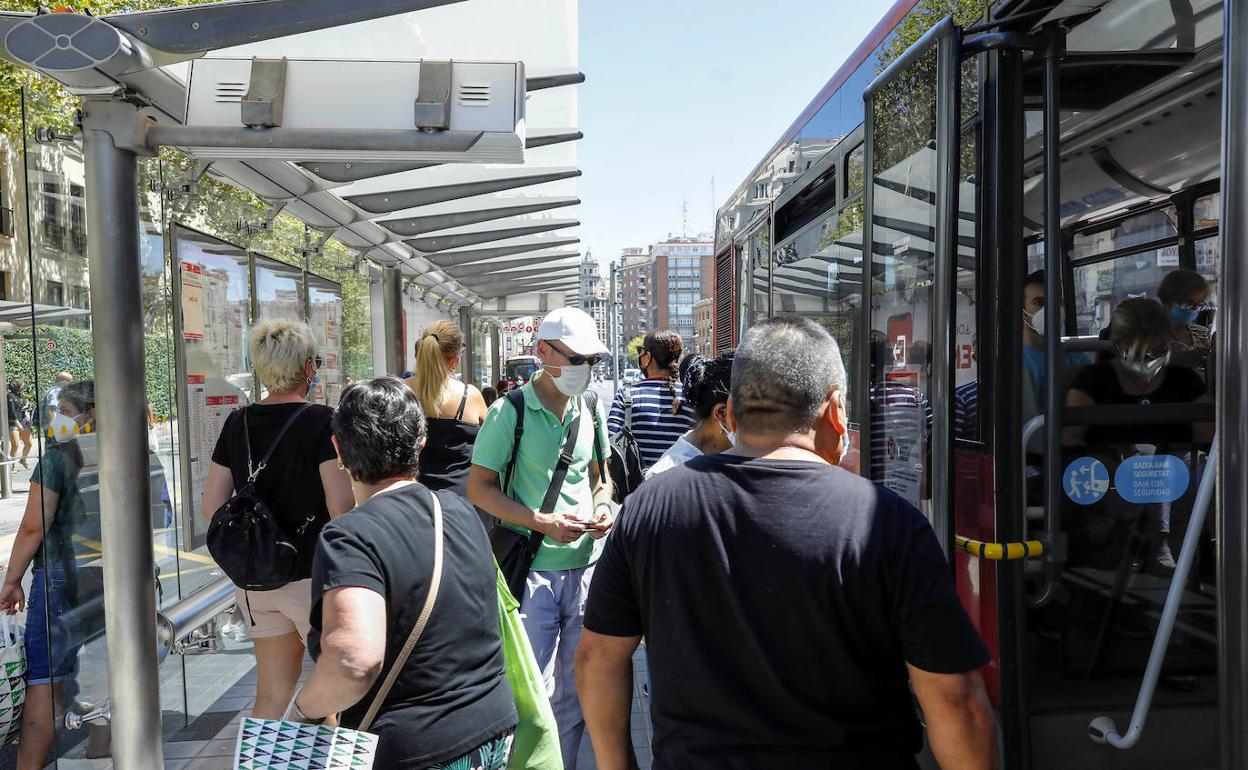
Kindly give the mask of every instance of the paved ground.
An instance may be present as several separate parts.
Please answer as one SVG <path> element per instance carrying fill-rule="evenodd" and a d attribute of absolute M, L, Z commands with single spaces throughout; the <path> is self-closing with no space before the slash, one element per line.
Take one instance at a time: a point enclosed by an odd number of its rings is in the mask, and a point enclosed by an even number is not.
<path fill-rule="evenodd" d="M 165 745 L 165 766 L 167 770 L 229 770 L 235 748 L 240 718 L 249 711 L 254 702 L 255 671 L 244 676 L 197 720 L 168 740 Z M 633 708 L 633 737 L 641 770 L 650 770 L 651 760 L 648 702 L 642 686 L 646 680 L 645 657 L 639 654 L 635 659 L 635 688 Z M 581 747 L 577 770 L 596 770 L 591 743 L 587 735 Z M 98 761 L 80 764 L 61 762 L 60 768 L 89 768 L 95 770 L 111 769 L 111 764 Z M 304 671 L 310 670 L 310 660 Z"/>

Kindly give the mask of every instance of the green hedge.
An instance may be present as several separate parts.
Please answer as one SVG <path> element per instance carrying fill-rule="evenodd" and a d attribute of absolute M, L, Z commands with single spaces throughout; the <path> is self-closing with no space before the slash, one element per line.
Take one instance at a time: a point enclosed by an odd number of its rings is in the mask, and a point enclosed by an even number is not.
<path fill-rule="evenodd" d="M 76 380 L 94 378 L 94 360 L 91 330 L 40 325 L 30 329 L 24 329 L 4 337 L 4 362 L 8 378 L 20 378 L 24 384 L 24 394 L 33 402 L 41 399 L 60 371 L 69 371 Z M 156 416 L 172 416 L 173 361 L 172 340 L 166 336 L 146 335 L 145 340 L 146 374 L 145 390 Z"/>

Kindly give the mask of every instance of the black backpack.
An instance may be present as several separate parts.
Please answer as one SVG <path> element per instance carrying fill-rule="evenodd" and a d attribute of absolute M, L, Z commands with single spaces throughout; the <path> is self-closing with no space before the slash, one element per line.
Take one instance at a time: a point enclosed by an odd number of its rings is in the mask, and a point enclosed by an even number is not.
<path fill-rule="evenodd" d="M 315 516 L 310 514 L 295 533 L 287 533 L 255 489 L 255 482 L 292 424 L 312 404 L 304 404 L 288 419 L 259 465 L 253 467 L 246 410 L 242 414 L 247 451 L 249 476 L 243 486 L 213 515 L 207 534 L 207 546 L 212 557 L 236 586 L 245 590 L 265 591 L 278 589 L 298 579 L 299 572 L 310 556 L 310 551 L 302 541 Z"/>
<path fill-rule="evenodd" d="M 632 403 L 630 388 L 626 385 L 622 391 L 624 410 L 624 418 L 621 430 L 610 438 L 610 456 L 608 460 L 608 470 L 613 484 L 613 497 L 617 503 L 623 503 L 624 499 L 644 481 L 644 471 L 640 448 L 631 430 Z"/>

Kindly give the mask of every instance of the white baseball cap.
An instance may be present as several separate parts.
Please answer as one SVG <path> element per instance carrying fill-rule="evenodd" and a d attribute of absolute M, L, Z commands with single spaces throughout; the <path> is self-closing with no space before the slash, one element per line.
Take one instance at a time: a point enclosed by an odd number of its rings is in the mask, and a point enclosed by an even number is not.
<path fill-rule="evenodd" d="M 598 336 L 597 326 L 593 318 L 578 308 L 564 306 L 547 314 L 540 325 L 537 334 L 537 340 L 559 341 L 574 353 L 585 356 L 608 353 L 607 348 Z"/>

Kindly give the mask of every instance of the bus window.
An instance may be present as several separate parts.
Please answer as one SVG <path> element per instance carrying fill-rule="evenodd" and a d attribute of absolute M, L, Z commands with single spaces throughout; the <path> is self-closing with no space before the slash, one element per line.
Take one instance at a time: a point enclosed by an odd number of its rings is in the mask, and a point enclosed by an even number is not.
<path fill-rule="evenodd" d="M 1071 260 L 1080 260 L 1100 254 L 1178 237 L 1177 212 L 1172 205 L 1125 219 L 1109 228 L 1075 234 L 1070 256 Z M 1177 263 L 1177 248 L 1173 253 Z"/>
<path fill-rule="evenodd" d="M 756 230 L 748 239 L 749 254 L 748 258 L 751 271 L 752 295 L 753 303 L 751 317 L 752 323 L 757 323 L 770 317 L 772 312 L 770 304 L 771 266 L 770 250 L 768 246 L 769 234 L 765 226 Z"/>
<path fill-rule="evenodd" d="M 1209 228 L 1217 228 L 1220 223 L 1220 193 L 1217 192 L 1197 198 L 1194 203 L 1193 230 L 1198 231 Z"/>
<path fill-rule="evenodd" d="M 1077 334 L 1085 336 L 1095 336 L 1108 326 L 1113 309 L 1125 300 L 1133 298 L 1156 298 L 1157 288 L 1166 274 L 1179 267 L 1178 246 L 1162 248 L 1074 268 Z"/>
<path fill-rule="evenodd" d="M 793 314 L 811 318 L 830 332 L 837 341 L 848 372 L 855 372 L 854 322 L 861 304 L 861 277 L 863 204 L 859 200 L 839 212 L 830 213 L 773 251 L 773 311 L 778 314 Z M 849 421 L 856 422 L 860 418 L 855 414 L 851 379 L 846 397 Z"/>
<path fill-rule="evenodd" d="M 861 143 L 848 153 L 845 160 L 845 197 L 850 197 L 862 191 L 865 177 L 864 158 L 864 145 Z"/>

